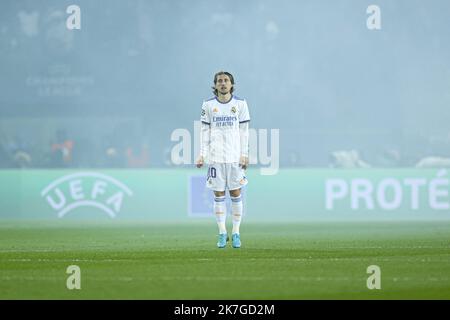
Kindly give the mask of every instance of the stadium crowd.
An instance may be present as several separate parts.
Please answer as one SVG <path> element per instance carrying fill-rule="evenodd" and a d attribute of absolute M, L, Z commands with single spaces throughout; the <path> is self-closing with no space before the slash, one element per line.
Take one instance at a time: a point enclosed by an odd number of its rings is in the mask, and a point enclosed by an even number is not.
<path fill-rule="evenodd" d="M 137 138 L 118 136 L 114 134 L 103 138 L 91 139 L 80 138 L 64 129 L 55 129 L 53 138 L 44 145 L 35 144 L 32 138 L 19 135 L 5 135 L 4 131 L 0 136 L 0 168 L 137 168 L 168 167 L 173 166 L 170 157 L 173 143 L 169 140 L 156 146 L 152 145 L 152 141 L 144 136 Z M 437 167 L 450 167 L 450 134 L 446 137 L 432 137 L 427 139 L 420 151 L 413 153 L 402 152 L 401 148 L 388 145 L 382 148 L 378 148 L 379 152 L 375 152 L 371 146 L 366 146 L 370 152 L 360 147 L 340 148 L 336 147 L 329 150 L 325 150 L 322 155 L 324 160 L 319 163 L 313 163 L 304 160 L 307 153 L 312 151 L 305 146 L 296 148 L 291 146 L 285 150 L 280 147 L 280 167 L 307 167 L 352 168 L 383 168 L 406 167 L 428 168 Z"/>

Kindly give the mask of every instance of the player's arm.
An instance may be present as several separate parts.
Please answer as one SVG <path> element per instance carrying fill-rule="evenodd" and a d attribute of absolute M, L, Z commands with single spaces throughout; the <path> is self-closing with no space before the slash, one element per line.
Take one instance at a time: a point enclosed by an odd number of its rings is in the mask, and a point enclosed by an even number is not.
<path fill-rule="evenodd" d="M 249 161 L 249 121 L 242 123 L 239 124 L 240 134 L 240 143 L 241 147 L 240 158 L 240 166 L 244 169 L 246 169 L 248 165 Z"/>
<path fill-rule="evenodd" d="M 240 166 L 244 169 L 246 169 L 249 163 L 249 125 L 250 117 L 246 101 L 245 100 L 241 111 L 239 117 L 240 142 L 241 151 L 240 154 Z"/>
<path fill-rule="evenodd" d="M 210 137 L 211 132 L 209 115 L 206 107 L 204 106 L 202 108 L 201 117 L 201 121 L 200 144 L 200 154 L 196 162 L 196 166 L 199 168 L 203 166 L 205 159 L 207 156 L 209 151 Z"/>

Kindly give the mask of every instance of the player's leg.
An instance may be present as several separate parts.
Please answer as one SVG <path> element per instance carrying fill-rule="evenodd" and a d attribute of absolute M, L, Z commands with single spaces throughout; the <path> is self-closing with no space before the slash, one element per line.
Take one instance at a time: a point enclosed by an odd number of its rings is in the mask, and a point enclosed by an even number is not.
<path fill-rule="evenodd" d="M 217 223 L 219 230 L 219 234 L 225 234 L 227 233 L 226 228 L 226 212 L 225 195 L 225 191 L 214 191 L 214 211 L 216 218 Z"/>
<path fill-rule="evenodd" d="M 226 245 L 227 240 L 228 242 L 228 237 L 226 229 L 226 212 L 225 195 L 225 191 L 214 191 L 214 210 L 219 231 L 217 246 L 219 248 L 224 248 Z"/>
<path fill-rule="evenodd" d="M 207 187 L 214 191 L 214 203 L 213 208 L 217 223 L 219 231 L 217 246 L 221 248 L 225 247 L 227 242 L 226 219 L 225 189 L 225 180 L 223 177 L 223 167 L 219 164 L 213 164 L 208 167 Z"/>
<path fill-rule="evenodd" d="M 230 190 L 230 196 L 232 203 L 232 221 L 233 225 L 232 234 L 232 245 L 234 248 L 238 248 L 241 246 L 240 237 L 240 230 L 239 230 L 241 222 L 243 210 L 243 207 L 241 195 L 241 189 L 236 189 L 234 190 Z"/>
<path fill-rule="evenodd" d="M 228 177 L 228 186 L 232 203 L 232 219 L 233 223 L 232 238 L 232 244 L 234 248 L 238 248 L 241 246 L 240 235 L 240 226 L 242 218 L 243 212 L 243 206 L 241 194 L 241 187 L 245 186 L 248 182 L 245 175 L 245 171 L 237 164 L 230 164 L 229 172 Z"/>

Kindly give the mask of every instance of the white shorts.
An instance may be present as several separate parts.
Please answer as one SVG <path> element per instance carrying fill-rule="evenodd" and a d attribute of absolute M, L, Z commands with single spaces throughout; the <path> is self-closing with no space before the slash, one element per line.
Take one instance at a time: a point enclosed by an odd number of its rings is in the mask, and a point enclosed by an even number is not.
<path fill-rule="evenodd" d="M 207 176 L 206 187 L 215 191 L 225 191 L 228 187 L 228 190 L 234 190 L 239 189 L 244 186 L 248 183 L 248 181 L 245 174 L 245 170 L 240 167 L 238 163 L 215 163 L 209 165 L 208 170 Z"/>

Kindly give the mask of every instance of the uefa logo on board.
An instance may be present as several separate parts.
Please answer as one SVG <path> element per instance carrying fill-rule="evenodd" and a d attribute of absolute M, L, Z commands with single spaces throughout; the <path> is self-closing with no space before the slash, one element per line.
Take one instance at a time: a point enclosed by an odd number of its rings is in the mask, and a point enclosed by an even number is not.
<path fill-rule="evenodd" d="M 42 190 L 41 195 L 47 202 L 50 207 L 56 212 L 58 217 L 62 218 L 70 212 L 78 208 L 85 207 L 93 208 L 105 213 L 111 218 L 115 218 L 122 208 L 124 199 L 133 195 L 132 191 L 123 183 L 112 177 L 104 174 L 92 172 L 81 172 L 72 174 L 66 175 L 51 182 Z"/>

